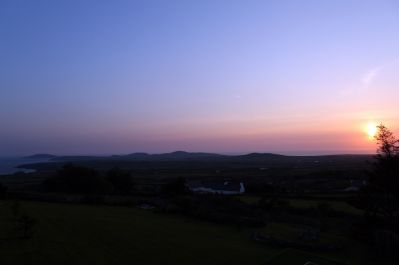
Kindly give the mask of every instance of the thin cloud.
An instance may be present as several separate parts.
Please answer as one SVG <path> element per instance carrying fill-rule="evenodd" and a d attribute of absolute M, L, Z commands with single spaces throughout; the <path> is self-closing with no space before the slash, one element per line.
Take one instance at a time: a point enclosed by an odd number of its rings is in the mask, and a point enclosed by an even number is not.
<path fill-rule="evenodd" d="M 368 86 L 371 85 L 378 76 L 383 68 L 384 67 L 380 66 L 372 69 L 365 74 L 362 79 L 362 82 L 364 86 Z"/>
<path fill-rule="evenodd" d="M 373 68 L 365 74 L 364 75 L 361 80 L 361 81 L 365 87 L 366 85 L 366 87 L 372 84 L 378 77 L 381 74 L 382 70 L 387 69 L 394 67 L 398 64 L 399 64 L 399 58 L 397 58 L 389 63 L 376 67 Z"/>

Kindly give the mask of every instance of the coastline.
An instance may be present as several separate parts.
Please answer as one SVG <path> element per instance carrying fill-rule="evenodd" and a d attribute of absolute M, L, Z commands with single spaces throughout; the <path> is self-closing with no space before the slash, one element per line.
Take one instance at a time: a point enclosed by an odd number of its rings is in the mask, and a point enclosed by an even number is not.
<path fill-rule="evenodd" d="M 20 157 L 1 157 L 0 160 L 0 176 L 5 175 L 9 175 L 14 174 L 18 172 L 29 173 L 35 172 L 36 170 L 35 169 L 19 167 L 28 164 L 33 164 L 38 163 L 47 162 L 50 160 L 48 159 L 36 159 Z"/>

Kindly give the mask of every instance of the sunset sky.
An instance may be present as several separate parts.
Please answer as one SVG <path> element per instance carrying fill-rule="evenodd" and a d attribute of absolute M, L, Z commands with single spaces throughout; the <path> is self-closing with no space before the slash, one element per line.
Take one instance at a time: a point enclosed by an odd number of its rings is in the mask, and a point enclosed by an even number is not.
<path fill-rule="evenodd" d="M 227 153 L 262 152 L 296 154 L 373 153 L 376 147 L 367 134 L 368 124 L 382 122 L 399 134 L 399 1 L 377 0 L 283 1 L 228 0 L 136 1 L 55 0 L 41 1 L 1 0 L 0 5 L 0 156 L 38 153 L 71 154 L 120 154 L 136 152 L 158 153 L 179 150 Z"/>

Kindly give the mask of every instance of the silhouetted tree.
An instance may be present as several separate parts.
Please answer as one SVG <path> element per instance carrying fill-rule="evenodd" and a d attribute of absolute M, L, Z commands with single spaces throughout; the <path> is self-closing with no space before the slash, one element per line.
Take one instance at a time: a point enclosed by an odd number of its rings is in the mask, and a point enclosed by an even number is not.
<path fill-rule="evenodd" d="M 129 194 L 133 191 L 134 184 L 133 180 L 130 174 L 130 172 L 116 168 L 112 168 L 114 169 L 109 170 L 106 175 L 106 180 L 110 182 L 114 188 L 114 192 L 122 194 Z"/>
<path fill-rule="evenodd" d="M 17 220 L 15 230 L 20 233 L 21 237 L 21 238 L 26 239 L 31 238 L 34 232 L 34 228 L 36 224 L 36 220 L 30 216 L 26 214 L 22 214 Z"/>
<path fill-rule="evenodd" d="M 377 217 L 383 217 L 385 223 L 393 225 L 398 223 L 399 213 L 399 141 L 395 136 L 388 128 L 381 124 L 378 127 L 378 132 L 375 138 L 378 145 L 376 161 L 373 165 L 373 169 L 370 173 L 368 184 L 362 193 L 363 202 L 369 215 Z"/>
<path fill-rule="evenodd" d="M 168 195 L 181 195 L 186 194 L 189 192 L 188 189 L 185 184 L 185 179 L 183 178 L 177 178 L 170 181 L 163 185 L 162 190 L 161 190 L 163 194 Z"/>
<path fill-rule="evenodd" d="M 360 191 L 358 198 L 353 201 L 359 207 L 365 209 L 365 218 L 354 227 L 355 235 L 360 239 L 368 242 L 372 254 L 379 258 L 398 259 L 399 257 L 397 250 L 399 245 L 399 142 L 394 133 L 382 124 L 378 126 L 378 131 L 375 137 L 378 147 L 374 162 L 370 171 L 367 185 Z"/>
<path fill-rule="evenodd" d="M 275 192 L 275 188 L 271 185 L 267 183 L 246 183 L 246 191 L 249 193 L 266 194 L 270 194 Z"/>
<path fill-rule="evenodd" d="M 390 163 L 395 162 L 395 166 L 397 166 L 397 164 L 399 157 L 399 141 L 391 131 L 386 127 L 382 124 L 376 127 L 378 128 L 378 132 L 375 137 L 377 141 L 378 146 L 377 153 L 377 157 L 380 162 L 388 162 Z"/>

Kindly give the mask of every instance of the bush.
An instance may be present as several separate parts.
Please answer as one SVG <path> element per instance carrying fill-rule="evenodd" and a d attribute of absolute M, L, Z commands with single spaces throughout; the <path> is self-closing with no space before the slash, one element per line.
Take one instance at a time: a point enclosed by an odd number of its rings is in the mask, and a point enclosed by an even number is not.
<path fill-rule="evenodd" d="M 76 166 L 72 164 L 66 164 L 62 169 L 58 171 L 56 175 L 48 179 L 43 182 L 44 189 L 47 191 L 54 192 L 77 193 L 78 194 L 102 194 L 109 193 L 112 189 L 112 185 L 108 182 L 93 169 L 88 168 L 79 166 Z"/>
<path fill-rule="evenodd" d="M 110 170 L 109 170 L 106 175 L 106 180 L 111 183 L 114 189 L 114 192 L 120 194 L 124 194 L 124 195 L 132 193 L 134 187 L 134 183 L 132 178 L 130 174 L 130 172 L 122 170 L 118 168 L 114 168 Z"/>
<path fill-rule="evenodd" d="M 174 196 L 187 194 L 190 192 L 189 191 L 185 184 L 185 179 L 183 178 L 177 178 L 168 182 L 162 186 L 161 193 L 165 195 Z"/>
<path fill-rule="evenodd" d="M 263 194 L 270 194 L 275 192 L 275 188 L 271 185 L 267 183 L 247 183 L 246 186 L 246 190 L 248 193 Z"/>
<path fill-rule="evenodd" d="M 28 215 L 26 214 L 24 214 L 18 218 L 16 224 L 16 231 L 20 233 L 21 237 L 21 238 L 26 239 L 30 238 L 33 236 L 35 224 L 36 224 L 36 220 Z"/>

